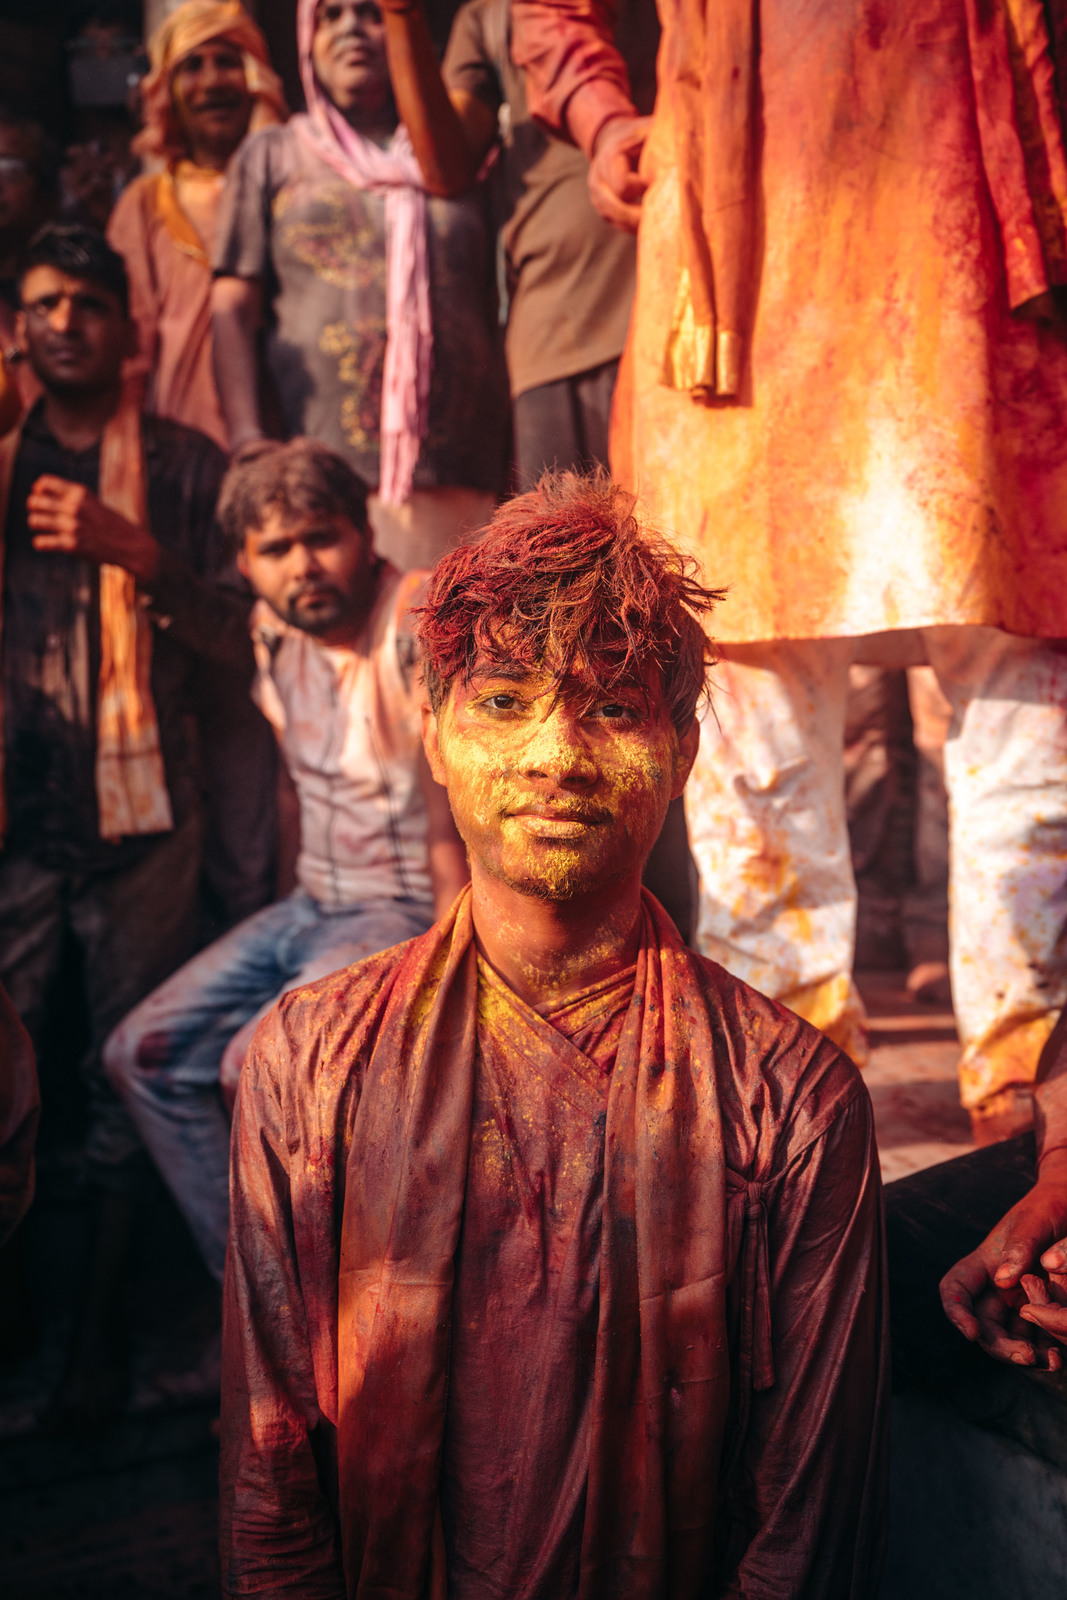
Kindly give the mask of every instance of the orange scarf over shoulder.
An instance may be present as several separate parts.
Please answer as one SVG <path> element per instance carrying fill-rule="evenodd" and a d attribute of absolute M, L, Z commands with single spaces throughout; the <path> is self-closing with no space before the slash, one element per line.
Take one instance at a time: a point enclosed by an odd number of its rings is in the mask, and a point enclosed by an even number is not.
<path fill-rule="evenodd" d="M 107 839 L 169 831 L 174 825 L 166 782 L 156 712 L 151 692 L 152 627 L 134 578 L 122 568 L 104 565 L 99 568 L 101 654 L 97 698 L 96 781 L 100 837 Z M 100 440 L 99 497 L 103 504 L 140 526 L 148 526 L 145 472 L 138 385 L 128 385 Z M 14 468 L 21 439 L 21 428 L 0 439 L 0 565 Z M 2 706 L 0 702 L 0 841 L 6 829 L 7 818 L 2 785 Z"/>

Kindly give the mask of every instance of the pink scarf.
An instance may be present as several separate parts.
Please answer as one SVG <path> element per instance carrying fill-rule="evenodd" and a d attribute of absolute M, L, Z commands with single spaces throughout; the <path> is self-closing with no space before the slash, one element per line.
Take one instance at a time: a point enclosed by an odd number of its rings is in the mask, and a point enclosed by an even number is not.
<path fill-rule="evenodd" d="M 292 124 L 314 152 L 357 189 L 384 194 L 387 268 L 386 313 L 387 336 L 381 410 L 381 455 L 379 495 L 384 503 L 398 506 L 410 496 L 415 467 L 427 426 L 433 343 L 426 230 L 426 195 L 423 178 L 406 128 L 400 124 L 387 149 L 382 149 L 353 129 L 335 107 L 316 78 L 311 54 L 318 0 L 299 0 L 297 27 L 300 70 L 309 113 L 292 118 Z"/>

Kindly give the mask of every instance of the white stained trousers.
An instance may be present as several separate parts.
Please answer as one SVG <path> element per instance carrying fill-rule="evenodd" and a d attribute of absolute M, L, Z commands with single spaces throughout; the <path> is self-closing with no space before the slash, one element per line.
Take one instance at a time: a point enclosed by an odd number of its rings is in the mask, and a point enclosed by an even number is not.
<path fill-rule="evenodd" d="M 712 700 L 686 796 L 688 834 L 701 879 L 698 942 L 702 951 L 760 990 L 792 1005 L 862 1058 L 862 1010 L 850 982 L 855 928 L 855 895 L 843 798 L 842 754 L 848 670 L 856 642 L 838 639 L 727 645 L 712 678 Z M 962 1103 L 971 1109 L 1012 1084 L 1031 1082 L 1040 1049 L 1067 994 L 1067 657 L 1047 644 L 980 627 L 944 626 L 921 630 L 928 661 L 953 712 L 944 757 L 950 809 L 950 933 L 953 992 L 963 1051 L 960 1072 Z"/>

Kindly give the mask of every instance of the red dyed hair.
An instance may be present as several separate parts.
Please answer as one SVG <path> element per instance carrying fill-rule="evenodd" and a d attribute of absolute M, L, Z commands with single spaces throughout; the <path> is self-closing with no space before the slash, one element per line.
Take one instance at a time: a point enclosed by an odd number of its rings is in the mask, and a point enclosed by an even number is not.
<path fill-rule="evenodd" d="M 602 474 L 588 477 L 565 473 L 545 475 L 534 490 L 501 505 L 482 536 L 447 553 L 433 570 L 425 603 L 415 613 L 427 688 L 434 710 L 439 710 L 454 678 L 469 682 L 479 657 L 536 671 L 549 667 L 556 682 L 575 677 L 597 693 L 628 683 L 647 683 L 650 668 L 657 673 L 673 725 L 684 733 L 707 689 L 707 673 L 716 656 L 703 622 L 724 593 L 702 585 L 696 562 L 638 524 L 633 498 Z"/>

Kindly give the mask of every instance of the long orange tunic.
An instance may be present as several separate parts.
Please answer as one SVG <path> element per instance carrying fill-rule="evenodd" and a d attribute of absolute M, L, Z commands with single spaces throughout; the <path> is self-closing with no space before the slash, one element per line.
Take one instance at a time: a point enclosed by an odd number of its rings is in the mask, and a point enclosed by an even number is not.
<path fill-rule="evenodd" d="M 1067 342 L 1061 332 L 1010 310 L 1063 279 L 1063 150 L 1041 0 L 918 0 L 904 7 L 881 0 L 763 0 L 756 43 L 727 37 L 723 19 L 746 11 L 729 0 L 661 0 L 660 89 L 644 164 L 651 183 L 643 205 L 634 316 L 618 392 L 611 447 L 615 475 L 638 490 L 653 517 L 703 560 L 709 582 L 731 586 L 715 627 L 725 642 L 848 635 L 940 623 L 981 623 L 1042 637 L 1067 634 Z M 703 182 L 707 244 L 713 255 L 731 221 L 751 254 L 742 288 L 751 298 L 737 399 L 697 400 L 662 380 L 685 254 L 684 206 Z M 513 0 L 513 52 L 527 66 L 532 110 L 587 142 L 609 111 L 626 110 L 625 77 L 611 56 L 609 0 Z M 728 48 L 754 77 L 753 149 L 746 152 L 728 87 Z M 707 195 L 718 160 L 736 165 L 736 194 Z M 703 17 L 709 34 L 705 79 L 691 38 Z M 1052 239 L 1042 266 L 1035 217 Z M 683 116 L 695 128 L 689 145 L 678 139 Z M 687 98 L 703 93 L 703 126 Z"/>
<path fill-rule="evenodd" d="M 108 240 L 124 258 L 129 276 L 132 314 L 137 326 L 141 353 L 148 375 L 146 402 L 151 411 L 202 431 L 228 451 L 228 436 L 219 405 L 212 367 L 210 239 L 203 240 L 179 205 L 172 171 L 137 178 L 120 196 L 108 225 Z M 221 195 L 223 174 L 216 177 L 215 205 Z"/>
<path fill-rule="evenodd" d="M 879 1188 L 869 1103 L 857 1071 L 814 1029 L 684 948 L 664 912 L 648 897 L 636 967 L 546 1017 L 533 1012 L 476 958 L 468 895 L 429 934 L 286 997 L 259 1030 L 242 1077 L 235 1120 L 224 1322 L 222 1544 L 225 1593 L 374 1599 L 512 1600 L 780 1599 L 801 1594 L 860 1600 L 872 1591 L 882 1528 L 886 1389 Z"/>

